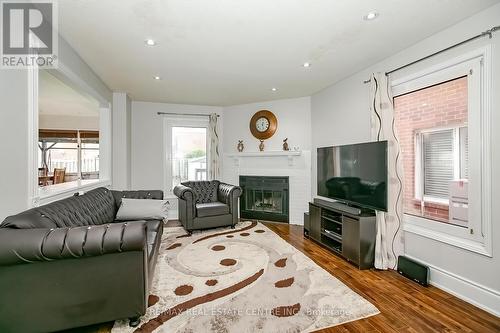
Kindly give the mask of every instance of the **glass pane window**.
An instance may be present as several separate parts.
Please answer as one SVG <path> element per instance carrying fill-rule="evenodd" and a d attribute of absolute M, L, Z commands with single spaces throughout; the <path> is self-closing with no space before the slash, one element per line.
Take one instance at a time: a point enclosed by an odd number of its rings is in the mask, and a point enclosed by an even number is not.
<path fill-rule="evenodd" d="M 454 167 L 453 130 L 443 130 L 423 134 L 422 140 L 423 156 L 423 190 L 424 196 L 443 199 L 447 200 L 449 195 L 449 182 L 454 179 Z"/>
<path fill-rule="evenodd" d="M 49 172 L 52 172 L 55 168 L 61 169 L 65 169 L 67 173 L 78 173 L 78 145 L 76 141 L 74 142 L 60 142 L 54 143 L 48 142 L 47 145 L 49 148 L 46 154 L 47 167 Z"/>
<path fill-rule="evenodd" d="M 56 184 L 54 173 L 54 169 L 64 169 L 64 176 L 58 179 L 58 182 L 68 182 L 80 179 L 99 179 L 99 146 L 98 131 L 92 132 L 92 138 L 79 138 L 79 131 L 75 130 L 65 130 L 64 133 L 70 133 L 72 137 L 65 137 L 61 136 L 62 131 L 50 130 L 41 130 L 39 134 L 38 169 L 39 186 L 46 186 Z M 90 131 L 85 132 L 90 134 Z"/>
<path fill-rule="evenodd" d="M 98 178 L 99 166 L 99 143 L 86 143 L 82 142 L 81 147 L 81 166 L 82 178 L 87 179 L 91 179 Z M 92 172 L 94 175 L 90 175 Z"/>
<path fill-rule="evenodd" d="M 172 188 L 184 181 L 193 180 L 207 180 L 207 128 L 203 127 L 172 127 L 172 156 L 171 160 L 172 176 Z"/>
<path fill-rule="evenodd" d="M 453 204 L 458 191 L 463 201 L 459 204 L 462 208 L 467 204 L 468 198 L 463 189 L 467 187 L 468 179 L 468 78 L 464 76 L 403 94 L 395 97 L 394 102 L 396 126 L 401 146 L 404 173 L 403 200 L 403 209 L 405 214 L 423 217 L 429 220 L 465 226 L 467 222 L 456 222 L 455 215 L 458 211 Z"/>

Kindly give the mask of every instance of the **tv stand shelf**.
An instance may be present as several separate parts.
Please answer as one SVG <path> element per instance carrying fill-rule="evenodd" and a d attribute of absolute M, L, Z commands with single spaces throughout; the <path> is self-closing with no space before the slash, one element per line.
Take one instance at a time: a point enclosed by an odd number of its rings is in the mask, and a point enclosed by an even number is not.
<path fill-rule="evenodd" d="M 314 202 L 309 203 L 309 210 L 308 221 L 304 224 L 305 234 L 315 241 L 354 264 L 360 269 L 367 269 L 373 267 L 376 229 L 375 211 L 371 210 L 363 210 L 358 214 L 351 214 L 352 210 L 343 211 L 342 206 L 337 203 L 333 204 L 325 200 L 315 199 Z"/>

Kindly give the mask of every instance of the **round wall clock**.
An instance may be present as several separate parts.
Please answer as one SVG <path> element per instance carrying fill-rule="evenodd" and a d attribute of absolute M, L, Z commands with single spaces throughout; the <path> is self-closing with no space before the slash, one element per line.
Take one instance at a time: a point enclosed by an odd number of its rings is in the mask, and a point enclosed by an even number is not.
<path fill-rule="evenodd" d="M 260 140 L 264 140 L 269 138 L 273 136 L 276 131 L 277 127 L 277 119 L 275 115 L 271 112 L 267 110 L 261 110 L 254 114 L 250 121 L 250 131 L 254 137 Z"/>

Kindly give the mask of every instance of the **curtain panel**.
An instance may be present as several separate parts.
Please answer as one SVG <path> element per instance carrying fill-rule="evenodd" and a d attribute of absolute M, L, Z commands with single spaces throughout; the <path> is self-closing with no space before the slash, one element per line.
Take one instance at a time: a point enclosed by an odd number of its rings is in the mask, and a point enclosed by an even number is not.
<path fill-rule="evenodd" d="M 209 115 L 209 131 L 210 149 L 208 165 L 209 180 L 218 180 L 220 177 L 220 159 L 219 148 L 218 123 L 218 116 L 215 112 Z"/>
<path fill-rule="evenodd" d="M 388 140 L 388 182 L 387 186 L 388 198 L 388 212 L 376 211 L 377 228 L 375 252 L 375 267 L 379 269 L 395 269 L 397 265 L 397 256 L 404 254 L 404 245 L 402 235 L 403 211 L 402 212 L 403 192 L 403 174 L 401 150 L 395 125 L 394 109 L 391 89 L 388 78 L 384 73 L 374 73 L 371 77 L 371 95 L 370 99 L 371 119 L 371 132 L 372 140 L 379 141 Z"/>

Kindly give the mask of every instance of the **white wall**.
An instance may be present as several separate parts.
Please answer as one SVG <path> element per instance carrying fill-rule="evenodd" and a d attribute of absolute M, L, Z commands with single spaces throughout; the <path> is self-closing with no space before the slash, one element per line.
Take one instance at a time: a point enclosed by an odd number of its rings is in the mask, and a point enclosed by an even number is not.
<path fill-rule="evenodd" d="M 130 189 L 131 183 L 131 128 L 132 112 L 131 107 L 132 103 L 130 97 L 125 93 L 113 93 L 112 122 L 112 148 L 112 189 L 123 190 Z"/>
<path fill-rule="evenodd" d="M 164 117 L 157 114 L 157 112 L 170 112 L 187 114 L 191 113 L 200 114 L 205 114 L 216 113 L 222 115 L 219 118 L 219 127 L 223 129 L 223 110 L 221 107 L 157 103 L 156 103 L 132 101 L 131 136 L 132 140 L 131 145 L 131 189 L 156 189 L 165 190 L 165 156 L 164 123 Z M 170 196 L 170 204 L 171 218 L 177 217 L 177 201 L 175 197 Z M 223 135 L 220 135 L 221 146 L 223 143 Z"/>
<path fill-rule="evenodd" d="M 316 170 L 315 147 L 369 141 L 370 135 L 369 86 L 363 83 L 373 71 L 384 72 L 429 54 L 486 30 L 499 23 L 500 5 L 496 5 L 420 42 L 415 45 L 312 96 L 312 145 L 313 149 L 312 170 Z M 500 205 L 493 205 L 493 259 L 411 233 L 405 233 L 405 253 L 424 262 L 431 266 L 431 282 L 498 315 L 500 311 L 500 228 L 499 220 Z M 492 159 L 492 193 L 493 203 L 500 202 L 500 125 L 500 94 L 496 93 L 500 90 L 500 33 L 496 32 L 494 39 L 485 38 L 468 44 L 394 74 L 392 78 L 400 77 L 487 44 L 492 44 L 492 139 L 493 154 Z M 313 195 L 316 194 L 316 175 L 313 171 L 311 186 Z"/>
<path fill-rule="evenodd" d="M 75 116 L 53 115 L 39 115 L 39 128 L 44 129 L 58 129 L 63 130 L 63 129 L 86 130 L 99 130 L 99 117 L 83 116 Z"/>
<path fill-rule="evenodd" d="M 28 73 L 24 70 L 0 70 L 0 150 L 2 158 L 0 164 L 0 224 L 6 216 L 14 214 L 28 208 L 28 159 L 28 93 L 27 89 L 28 83 Z"/>
<path fill-rule="evenodd" d="M 311 197 L 310 187 L 311 177 L 310 155 L 311 143 L 311 110 L 310 97 L 279 100 L 232 106 L 224 108 L 224 146 L 223 181 L 234 184 L 239 184 L 239 175 L 278 176 L 289 176 L 289 201 L 289 223 L 294 224 L 303 224 L 303 213 L 308 210 L 308 203 Z M 244 140 L 245 152 L 254 152 L 259 151 L 258 147 L 260 142 L 252 136 L 249 127 L 250 120 L 256 112 L 263 109 L 271 111 L 276 115 L 278 123 L 277 130 L 273 137 L 265 141 L 265 151 L 282 151 L 283 138 L 287 138 L 290 148 L 297 146 L 302 152 L 301 156 L 294 157 L 292 165 L 290 165 L 287 157 L 243 157 L 239 159 L 239 163 L 235 163 L 235 159 L 227 155 L 237 153 L 237 147 L 238 140 Z"/>
<path fill-rule="evenodd" d="M 239 140 L 244 140 L 245 151 L 259 151 L 258 147 L 260 143 L 259 140 L 252 136 L 249 127 L 249 123 L 252 116 L 259 110 L 268 110 L 272 112 L 276 115 L 278 123 L 277 130 L 273 137 L 265 141 L 265 150 L 269 151 L 282 150 L 283 139 L 288 137 L 288 141 L 290 148 L 297 146 L 301 149 L 306 150 L 310 150 L 311 139 L 310 130 L 311 119 L 310 112 L 310 97 L 301 97 L 303 98 L 287 99 L 224 107 L 224 152 L 227 153 L 233 153 L 237 151 L 236 147 Z"/>

